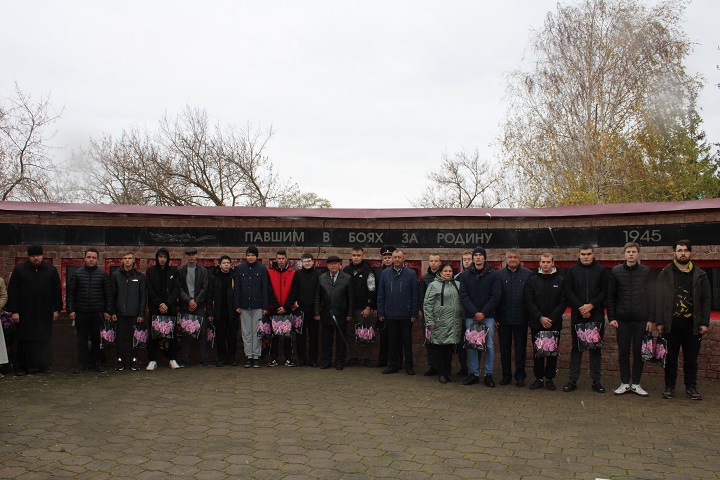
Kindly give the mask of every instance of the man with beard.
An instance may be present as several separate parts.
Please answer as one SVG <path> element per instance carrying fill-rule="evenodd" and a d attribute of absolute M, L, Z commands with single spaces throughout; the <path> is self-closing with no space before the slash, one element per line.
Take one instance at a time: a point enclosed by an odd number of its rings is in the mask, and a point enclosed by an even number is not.
<path fill-rule="evenodd" d="M 566 301 L 564 285 L 564 278 L 558 273 L 551 253 L 543 253 L 540 258 L 538 272 L 527 280 L 524 292 L 524 300 L 529 316 L 529 324 L 533 342 L 541 331 L 552 331 L 561 332 L 563 316 L 566 306 Z M 554 383 L 557 367 L 557 356 L 539 357 L 535 356 L 533 369 L 536 380 L 530 386 L 531 391 L 544 387 L 548 390 L 555 391 L 556 387 Z M 559 347 L 559 335 L 557 341 Z"/>
<path fill-rule="evenodd" d="M 314 319 L 314 311 L 315 301 L 318 291 L 320 273 L 315 268 L 315 262 L 312 254 L 306 253 L 301 256 L 302 269 L 295 273 L 297 284 L 297 292 L 296 307 L 303 315 L 303 324 L 302 333 L 296 333 L 296 341 L 298 360 L 298 367 L 307 364 L 311 367 L 318 367 L 319 351 L 319 321 Z"/>
<path fill-rule="evenodd" d="M 335 366 L 337 370 L 343 370 L 345 365 L 347 346 L 347 322 L 352 321 L 353 303 L 353 294 L 350 276 L 340 270 L 342 261 L 336 256 L 330 256 L 327 260 L 328 271 L 320 275 L 318 292 L 315 303 L 315 321 L 322 321 L 322 354 L 321 369 L 328 369 L 332 364 L 332 358 L 333 340 L 335 344 Z"/>
<path fill-rule="evenodd" d="M 113 302 L 114 304 L 112 318 L 116 325 L 116 342 L 117 360 L 116 371 L 121 371 L 128 367 L 133 371 L 139 371 L 136 348 L 132 347 L 132 362 L 128 364 L 125 353 L 127 337 L 132 338 L 135 324 L 144 322 L 146 303 L 146 293 L 145 276 L 135 269 L 135 258 L 132 252 L 126 252 L 122 257 L 122 266 L 112 274 L 110 281 Z"/>
<path fill-rule="evenodd" d="M 605 316 L 604 309 L 608 286 L 608 276 L 606 268 L 596 262 L 594 256 L 594 248 L 588 244 L 584 244 L 579 247 L 579 261 L 568 269 L 565 279 L 566 298 L 571 307 L 571 331 L 572 345 L 568 383 L 563 388 L 563 392 L 571 392 L 577 389 L 577 381 L 580 375 L 583 351 L 579 350 L 576 326 L 590 322 L 599 324 L 600 340 L 604 335 Z M 600 382 L 602 353 L 601 347 L 588 350 L 592 383 L 592 390 L 598 393 L 605 393 L 605 389 Z"/>
<path fill-rule="evenodd" d="M 239 319 L 233 305 L 234 297 L 234 277 L 229 256 L 223 255 L 219 260 L 219 265 L 210 272 L 209 279 L 208 308 L 208 320 L 213 322 L 216 330 L 216 341 L 218 356 L 217 366 L 221 367 L 227 364 L 234 366 L 238 365 L 236 357 L 237 345 L 237 338 L 239 327 Z"/>
<path fill-rule="evenodd" d="M 350 322 L 350 331 L 348 335 L 349 340 L 349 350 L 352 352 L 347 363 L 348 367 L 359 363 L 359 352 L 361 348 L 354 340 L 355 335 L 354 330 L 354 325 L 368 322 L 372 315 L 376 302 L 376 279 L 375 274 L 372 268 L 364 259 L 364 248 L 357 246 L 352 249 L 351 256 L 351 263 L 342 270 L 352 277 L 353 297 L 354 301 L 353 318 L 354 322 Z M 364 352 L 363 365 L 366 367 L 374 367 L 369 357 L 369 346 L 364 346 Z"/>
<path fill-rule="evenodd" d="M 99 252 L 94 248 L 89 248 L 85 250 L 84 261 L 84 266 L 73 271 L 68 280 L 66 292 L 67 311 L 70 319 L 74 321 L 78 338 L 78 360 L 79 364 L 73 373 L 80 373 L 86 371 L 90 365 L 99 373 L 105 373 L 100 352 L 100 331 L 103 321 L 110 320 L 110 312 L 112 308 L 112 298 L 109 277 L 105 271 L 98 267 Z M 92 352 L 88 348 L 88 336 L 92 347 Z"/>
<path fill-rule="evenodd" d="M 17 326 L 16 332 L 17 346 L 15 374 L 19 376 L 27 375 L 28 368 L 37 367 L 40 373 L 50 373 L 52 358 L 51 338 L 52 334 L 52 323 L 58 319 L 62 304 L 60 279 L 56 268 L 43 260 L 43 247 L 34 245 L 27 248 L 28 260 L 14 268 L 8 286 L 8 301 L 6 305 L 7 310 L 11 312 L 13 321 Z M 2 349 L 6 348 L 3 342 Z"/>
<path fill-rule="evenodd" d="M 684 380 L 687 396 L 693 400 L 702 400 L 701 396 L 697 389 L 697 381 L 698 359 L 702 337 L 709 331 L 711 300 L 711 292 L 707 274 L 701 269 L 693 264 L 691 260 L 692 245 L 689 240 L 679 240 L 674 245 L 674 260 L 660 272 L 657 281 L 657 299 L 656 316 L 658 332 L 667 339 L 667 352 L 665 372 L 665 388 L 661 398 L 669 399 L 674 397 L 680 349 L 682 348 L 684 360 Z"/>
<path fill-rule="evenodd" d="M 148 298 L 148 304 L 150 316 L 175 316 L 179 291 L 178 275 L 177 268 L 170 265 L 170 258 L 169 251 L 161 246 L 157 251 L 155 257 L 155 264 L 147 269 L 146 276 L 146 282 Z M 176 369 L 181 368 L 176 360 L 177 350 L 177 339 L 156 339 L 148 338 L 148 364 L 145 370 L 152 371 L 157 368 L 157 349 L 162 348 L 171 368 Z"/>

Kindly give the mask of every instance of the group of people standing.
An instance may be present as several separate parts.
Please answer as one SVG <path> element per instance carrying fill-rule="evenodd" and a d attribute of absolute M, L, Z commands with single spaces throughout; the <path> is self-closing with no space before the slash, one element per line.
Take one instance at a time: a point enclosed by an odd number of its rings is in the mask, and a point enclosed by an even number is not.
<path fill-rule="evenodd" d="M 244 260 L 233 269 L 230 256 L 221 256 L 216 267 L 208 269 L 198 264 L 194 247 L 185 248 L 185 262 L 179 267 L 172 266 L 168 248 L 159 248 L 145 275 L 137 271 L 133 252 L 123 253 L 121 267 L 109 276 L 98 264 L 99 252 L 93 248 L 85 249 L 83 266 L 72 271 L 67 281 L 66 310 L 77 331 L 78 364 L 76 374 L 89 369 L 105 372 L 100 346 L 100 330 L 104 322 L 114 322 L 117 334 L 115 370 L 139 370 L 138 350 L 126 346 L 135 326 L 157 316 L 196 315 L 204 319 L 197 341 L 189 337 L 149 340 L 147 370 L 156 370 L 160 350 L 173 370 L 189 365 L 191 344 L 196 343 L 198 364 L 210 367 L 205 336 L 208 325 L 214 326 L 218 359 L 215 366 L 238 365 L 237 338 L 241 334 L 247 368 L 260 368 L 260 359 L 268 353 L 267 366 L 304 366 L 341 369 L 354 364 L 383 367 L 383 375 L 404 371 L 414 376 L 412 326 L 421 319 L 429 367 L 426 376 L 437 375 L 441 384 L 454 380 L 451 369 L 453 355 L 458 354 L 464 386 L 479 383 L 495 388 L 493 379 L 496 330 L 501 358 L 501 385 L 525 386 L 528 331 L 533 341 L 543 332 L 561 332 L 565 308 L 570 307 L 572 345 L 568 380 L 563 389 L 567 393 L 577 389 L 583 354 L 578 341 L 577 325 L 597 322 L 600 340 L 604 336 L 606 312 L 609 326 L 617 330 L 621 384 L 613 393 L 649 395 L 640 385 L 643 368 L 641 349 L 644 335 L 655 330 L 667 340 L 664 399 L 674 397 L 679 354 L 683 350 L 686 394 L 697 401 L 702 398 L 697 389 L 698 358 L 702 336 L 708 332 L 711 296 L 707 274 L 691 262 L 692 243 L 682 239 L 674 244 L 674 260 L 655 277 L 648 267 L 640 263 L 640 245 L 630 242 L 623 247 L 625 261 L 609 271 L 597 262 L 592 245 L 580 245 L 578 262 L 560 276 L 551 253 L 541 254 L 537 273 L 523 267 L 520 252 L 510 248 L 505 254 L 505 267 L 495 270 L 487 261 L 487 251 L 481 245 L 463 255 L 460 273 L 434 253 L 428 257 L 428 269 L 419 282 L 416 271 L 406 266 L 404 252 L 391 246 L 381 248 L 382 266 L 374 270 L 365 260 L 363 247 L 352 248 L 351 261 L 344 269 L 338 256 L 327 257 L 327 271 L 320 273 L 311 254 L 302 255 L 300 269 L 290 268 L 285 250 L 278 250 L 269 268 L 258 261 L 258 248 L 247 247 Z M 25 375 L 31 367 L 46 374 L 52 365 L 51 332 L 63 306 L 58 271 L 43 260 L 43 248 L 28 246 L 28 260 L 15 267 L 7 287 L 7 307 L 17 328 L 16 375 Z M 264 349 L 258 326 L 269 317 L 293 314 L 304 319 L 293 344 L 291 336 L 273 336 L 269 348 Z M 557 355 L 535 357 L 531 389 L 556 390 Z M 379 353 L 377 364 L 370 360 L 370 348 L 354 341 L 357 324 L 372 324 L 378 333 Z M 602 348 L 588 349 L 593 391 L 605 393 L 601 378 Z M 466 335 L 481 329 L 483 348 L 464 348 Z M 0 278 L 0 303 L 6 289 Z M 281 343 L 285 362 L 278 363 Z"/>

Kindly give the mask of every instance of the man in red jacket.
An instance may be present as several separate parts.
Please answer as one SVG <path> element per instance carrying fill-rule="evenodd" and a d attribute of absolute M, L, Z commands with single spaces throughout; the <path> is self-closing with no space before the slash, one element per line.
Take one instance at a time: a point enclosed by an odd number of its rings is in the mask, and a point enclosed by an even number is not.
<path fill-rule="evenodd" d="M 271 286 L 270 290 L 269 315 L 289 315 L 297 296 L 297 286 L 295 280 L 295 270 L 288 268 L 287 261 L 287 255 L 285 250 L 279 250 L 276 254 L 276 261 L 268 270 L 269 277 Z M 290 367 L 295 366 L 292 360 L 292 338 L 289 336 L 274 336 L 272 340 L 270 351 L 270 361 L 267 366 L 273 367 L 278 365 L 277 359 L 278 355 L 278 344 L 282 338 L 284 349 L 285 360 L 284 365 Z"/>

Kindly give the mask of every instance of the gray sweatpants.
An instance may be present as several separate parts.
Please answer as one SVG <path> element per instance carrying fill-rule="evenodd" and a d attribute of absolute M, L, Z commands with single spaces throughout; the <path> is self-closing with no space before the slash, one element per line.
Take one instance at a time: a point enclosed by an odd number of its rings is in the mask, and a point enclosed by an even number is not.
<path fill-rule="evenodd" d="M 257 336 L 257 330 L 259 323 L 262 318 L 262 309 L 241 309 L 241 329 L 245 355 L 247 359 L 260 359 L 262 352 L 262 339 Z"/>

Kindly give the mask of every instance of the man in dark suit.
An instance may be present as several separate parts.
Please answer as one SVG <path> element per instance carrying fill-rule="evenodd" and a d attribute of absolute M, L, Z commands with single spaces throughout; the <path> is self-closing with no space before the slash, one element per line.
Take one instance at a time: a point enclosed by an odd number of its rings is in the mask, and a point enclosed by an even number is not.
<path fill-rule="evenodd" d="M 352 279 L 348 274 L 341 271 L 341 259 L 336 256 L 330 256 L 327 260 L 328 271 L 319 276 L 319 287 L 315 302 L 315 319 L 321 321 L 322 327 L 322 355 L 321 368 L 326 369 L 332 365 L 332 353 L 333 341 L 335 341 L 335 365 L 337 370 L 342 370 L 345 364 L 347 349 L 347 341 L 346 336 L 347 322 L 352 320 L 353 308 L 353 299 L 351 283 Z"/>

